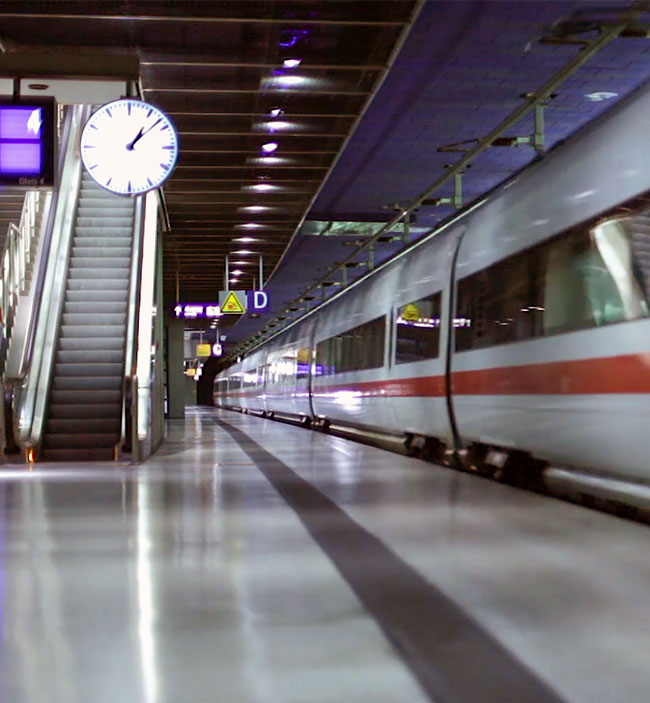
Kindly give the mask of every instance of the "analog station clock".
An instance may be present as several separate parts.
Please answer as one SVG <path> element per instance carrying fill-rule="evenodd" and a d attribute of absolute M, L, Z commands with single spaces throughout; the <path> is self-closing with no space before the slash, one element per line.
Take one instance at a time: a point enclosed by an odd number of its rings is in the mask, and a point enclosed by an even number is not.
<path fill-rule="evenodd" d="M 91 115 L 83 130 L 81 140 L 81 155 L 84 166 L 95 182 L 104 188 L 114 193 L 127 196 L 141 194 L 161 186 L 174 169 L 178 155 L 178 139 L 171 121 L 161 110 L 145 102 L 131 98 L 124 98 L 104 105 Z"/>

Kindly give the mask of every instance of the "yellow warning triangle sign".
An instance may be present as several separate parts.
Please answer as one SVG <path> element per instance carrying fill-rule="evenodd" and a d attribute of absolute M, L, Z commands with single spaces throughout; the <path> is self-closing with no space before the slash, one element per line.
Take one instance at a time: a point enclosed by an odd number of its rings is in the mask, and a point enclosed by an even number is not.
<path fill-rule="evenodd" d="M 221 308 L 221 313 L 242 314 L 245 312 L 245 309 L 234 291 L 228 292 L 228 294 Z"/>

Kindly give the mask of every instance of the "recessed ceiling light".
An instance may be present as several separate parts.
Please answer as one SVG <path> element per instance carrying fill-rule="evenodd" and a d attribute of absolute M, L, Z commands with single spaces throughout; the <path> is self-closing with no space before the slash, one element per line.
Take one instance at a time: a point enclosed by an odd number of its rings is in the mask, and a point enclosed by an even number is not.
<path fill-rule="evenodd" d="M 599 92 L 595 92 L 585 95 L 586 98 L 593 102 L 598 102 L 607 100 L 618 96 L 618 93 L 605 91 L 601 91 Z"/>
<path fill-rule="evenodd" d="M 288 58 L 283 61 L 283 66 L 286 68 L 294 68 L 298 67 L 301 63 L 303 59 L 295 58 Z"/>
<path fill-rule="evenodd" d="M 262 80 L 262 84 L 263 88 L 288 88 L 311 87 L 311 88 L 324 87 L 324 81 L 321 79 L 296 75 L 276 75 Z"/>
<path fill-rule="evenodd" d="M 242 255 L 251 255 L 256 253 L 254 251 L 246 250 L 236 250 L 232 252 L 233 254 Z"/>
<path fill-rule="evenodd" d="M 279 107 L 275 107 L 270 110 L 269 114 L 273 117 L 278 117 L 283 114 L 284 114 L 284 110 L 283 109 Z"/>
<path fill-rule="evenodd" d="M 249 157 L 247 160 L 248 163 L 262 165 L 271 165 L 290 164 L 296 161 L 294 160 L 283 157 L 271 156 L 262 156 L 260 157 Z"/>
<path fill-rule="evenodd" d="M 258 238 L 248 237 L 238 237 L 233 240 L 234 241 L 241 242 L 245 243 L 261 241 L 263 241 Z"/>
<path fill-rule="evenodd" d="M 278 148 L 279 144 L 276 142 L 268 142 L 263 144 L 261 148 L 266 153 L 273 153 Z"/>
<path fill-rule="evenodd" d="M 248 223 L 238 224 L 234 225 L 235 230 L 236 229 L 260 229 L 265 227 L 265 225 L 257 223 Z"/>
<path fill-rule="evenodd" d="M 245 211 L 254 213 L 255 212 L 262 212 L 269 211 L 273 208 L 266 206 L 244 206 L 238 208 L 238 211 Z"/>
<path fill-rule="evenodd" d="M 247 261 L 240 260 L 236 261 L 231 261 L 230 263 L 234 265 L 244 265 L 244 266 L 248 265 L 252 265 L 253 262 Z"/>
<path fill-rule="evenodd" d="M 246 186 L 242 186 L 242 190 L 251 190 L 261 192 L 269 192 L 274 190 L 278 190 L 281 188 L 278 186 L 266 183 L 257 184 Z"/>
<path fill-rule="evenodd" d="M 266 130 L 271 132 L 292 130 L 297 131 L 304 130 L 304 127 L 299 124 L 299 123 L 282 120 L 272 120 L 268 121 L 255 123 L 253 127 L 256 130 Z"/>
<path fill-rule="evenodd" d="M 243 271 L 239 270 L 235 270 L 231 271 L 231 273 L 232 276 L 241 276 L 243 273 Z"/>

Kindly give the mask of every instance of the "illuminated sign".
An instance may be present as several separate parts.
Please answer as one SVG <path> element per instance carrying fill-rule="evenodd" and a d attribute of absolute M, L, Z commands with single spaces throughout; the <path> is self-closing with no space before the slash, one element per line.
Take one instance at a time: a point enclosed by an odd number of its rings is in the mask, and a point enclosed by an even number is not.
<path fill-rule="evenodd" d="M 0 184 L 7 186 L 22 186 L 31 188 L 40 186 L 53 187 L 55 179 L 55 148 L 54 99 L 22 99 L 15 101 L 6 98 L 0 100 Z"/>
<path fill-rule="evenodd" d="M 219 302 L 197 303 L 176 303 L 172 309 L 172 317 L 179 319 L 216 319 L 225 314 L 242 314 L 248 312 L 260 313 L 269 311 L 270 305 L 269 295 L 264 291 L 251 290 L 253 291 L 220 291 L 219 296 Z"/>
<path fill-rule="evenodd" d="M 214 343 L 212 346 L 212 355 L 216 357 L 218 357 L 222 355 L 223 351 L 222 345 L 219 343 Z"/>
<path fill-rule="evenodd" d="M 174 305 L 172 312 L 173 317 L 180 319 L 214 319 L 222 316 L 218 303 L 178 303 Z"/>
<path fill-rule="evenodd" d="M 268 294 L 263 291 L 253 290 L 255 291 L 247 291 L 247 295 L 249 304 L 249 309 L 253 312 L 259 313 L 268 311 L 270 307 L 270 300 Z"/>
<path fill-rule="evenodd" d="M 211 356 L 211 344 L 207 343 L 196 343 L 196 357 L 207 357 Z"/>

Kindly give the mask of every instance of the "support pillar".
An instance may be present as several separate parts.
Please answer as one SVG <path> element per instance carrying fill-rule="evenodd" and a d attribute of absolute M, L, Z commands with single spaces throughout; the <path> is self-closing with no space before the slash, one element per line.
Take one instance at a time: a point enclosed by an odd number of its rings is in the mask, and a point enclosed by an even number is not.
<path fill-rule="evenodd" d="M 184 320 L 167 318 L 167 387 L 168 419 L 183 419 L 185 406 L 184 344 Z"/>

